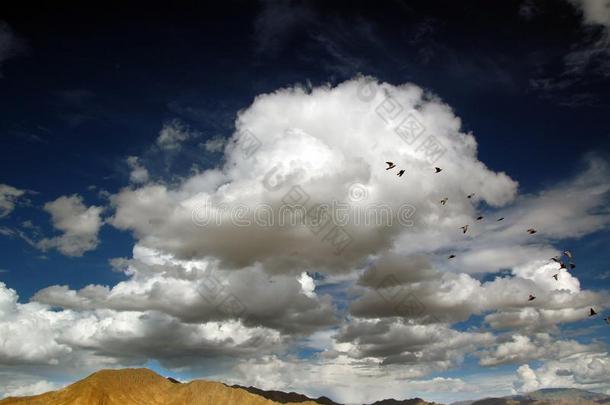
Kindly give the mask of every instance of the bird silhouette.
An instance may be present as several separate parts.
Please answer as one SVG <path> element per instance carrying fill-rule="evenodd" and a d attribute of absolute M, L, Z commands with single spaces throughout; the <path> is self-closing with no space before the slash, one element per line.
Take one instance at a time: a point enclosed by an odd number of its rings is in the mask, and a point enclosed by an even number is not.
<path fill-rule="evenodd" d="M 562 262 L 560 262 L 560 269 L 566 269 L 566 265 Z"/>
<path fill-rule="evenodd" d="M 438 173 L 442 171 L 442 168 L 436 167 L 435 168 L 435 173 Z"/>
<path fill-rule="evenodd" d="M 537 231 L 535 229 L 531 228 L 527 230 L 527 233 L 531 234 L 535 234 Z"/>
<path fill-rule="evenodd" d="M 441 200 L 440 201 L 441 204 L 444 205 L 445 205 L 448 200 L 448 198 L 446 197 Z"/>
<path fill-rule="evenodd" d="M 396 174 L 400 177 L 402 177 L 402 176 L 405 172 L 405 170 L 403 169 L 401 170 Z"/>
<path fill-rule="evenodd" d="M 566 250 L 562 253 L 571 261 L 573 261 L 573 256 L 571 252 L 567 250 Z"/>
<path fill-rule="evenodd" d="M 392 162 L 387 161 L 386 164 L 389 166 L 385 169 L 388 170 L 389 170 L 397 166 Z"/>
<path fill-rule="evenodd" d="M 574 263 L 570 263 L 570 269 L 574 269 L 576 266 Z"/>
<path fill-rule="evenodd" d="M 593 316 L 597 315 L 597 312 L 592 308 L 590 308 L 590 312 L 589 315 L 590 317 Z"/>
<path fill-rule="evenodd" d="M 475 193 L 473 193 L 466 196 L 468 197 L 466 198 L 471 199 L 473 196 L 474 198 Z"/>
<path fill-rule="evenodd" d="M 467 232 L 469 225 L 466 225 L 460 228 L 460 230 L 461 228 L 464 234 Z"/>
<path fill-rule="evenodd" d="M 475 219 L 477 220 L 481 220 L 485 217 L 482 216 L 479 216 Z"/>
<path fill-rule="evenodd" d="M 556 257 L 552 257 L 551 260 L 557 263 L 561 263 L 561 256 L 554 256 Z"/>
<path fill-rule="evenodd" d="M 528 300 L 528 301 L 532 301 L 536 299 L 536 297 L 531 294 L 530 293 Z"/>
<path fill-rule="evenodd" d="M 498 222 L 504 220 L 504 217 L 500 217 L 502 218 L 497 219 Z"/>
<path fill-rule="evenodd" d="M 558 280 L 558 274 L 554 274 L 552 277 L 556 280 Z"/>
<path fill-rule="evenodd" d="M 456 257 L 456 255 L 452 254 L 450 255 L 449 255 L 448 259 L 451 259 Z"/>

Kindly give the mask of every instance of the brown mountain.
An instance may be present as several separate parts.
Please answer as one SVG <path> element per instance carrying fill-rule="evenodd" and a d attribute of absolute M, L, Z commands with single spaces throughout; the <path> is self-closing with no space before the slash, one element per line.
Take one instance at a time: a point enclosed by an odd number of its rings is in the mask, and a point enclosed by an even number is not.
<path fill-rule="evenodd" d="M 14 398 L 7 398 L 0 401 L 0 405 L 58 405 L 62 404 L 79 405 L 184 405 L 227 405 L 231 404 L 256 405 L 273 405 L 279 403 L 239 388 L 233 388 L 217 382 L 198 380 L 183 384 L 171 381 L 147 369 L 125 369 L 121 370 L 105 370 L 97 372 L 84 379 L 62 389 L 35 396 Z M 297 402 L 301 405 L 317 405 L 314 401 Z M 286 404 L 297 404 L 292 401 Z"/>
<path fill-rule="evenodd" d="M 291 405 L 341 405 L 325 397 L 314 399 L 294 392 L 286 393 L 279 391 L 267 391 L 252 387 L 228 386 L 222 383 L 200 380 L 182 383 L 172 378 L 165 378 L 148 369 L 102 370 L 62 389 L 28 397 L 10 397 L 0 401 L 0 405 L 142 405 L 270 405 L 278 404 Z M 376 402 L 375 405 L 436 405 L 419 399 L 403 400 L 404 401 L 388 400 Z"/>
<path fill-rule="evenodd" d="M 263 397 L 282 404 L 291 403 L 303 403 L 308 401 L 312 401 L 317 404 L 324 405 L 342 405 L 337 403 L 326 397 L 321 397 L 313 399 L 301 394 L 293 392 L 286 393 L 281 391 L 269 390 L 264 390 L 254 387 L 245 387 L 237 385 L 233 385 L 232 388 L 240 388 L 248 391 L 249 392 Z"/>

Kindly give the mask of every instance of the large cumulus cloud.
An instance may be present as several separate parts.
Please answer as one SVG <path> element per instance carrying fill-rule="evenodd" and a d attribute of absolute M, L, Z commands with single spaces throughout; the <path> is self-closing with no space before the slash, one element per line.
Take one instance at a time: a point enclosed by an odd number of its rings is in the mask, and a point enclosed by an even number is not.
<path fill-rule="evenodd" d="M 119 228 L 133 231 L 143 246 L 158 249 L 186 259 L 214 256 L 227 266 L 242 267 L 259 262 L 269 269 L 285 272 L 294 269 L 312 268 L 345 272 L 371 254 L 391 247 L 398 236 L 404 233 L 417 234 L 421 228 L 455 228 L 474 215 L 474 206 L 462 197 L 476 190 L 478 200 L 497 206 L 512 201 L 517 184 L 504 174 L 490 171 L 476 158 L 476 143 L 472 135 L 460 132 L 460 121 L 446 104 L 414 85 L 394 86 L 359 80 L 348 81 L 334 88 L 322 87 L 307 91 L 298 87 L 285 89 L 257 97 L 251 106 L 239 114 L 236 123 L 237 130 L 225 150 L 225 163 L 221 168 L 200 173 L 173 189 L 157 184 L 135 189 L 125 189 L 112 199 L 117 210 L 111 222 Z M 303 226 L 284 226 L 258 221 L 254 213 L 268 208 L 275 216 L 295 185 L 307 195 L 306 210 L 324 204 L 345 204 L 348 219 L 342 228 L 352 241 L 338 256 L 331 243 L 324 243 L 325 229 L 319 235 Z M 393 118 L 389 124 L 387 100 L 392 100 L 403 112 L 412 114 L 426 128 L 422 138 L 433 135 L 446 151 L 442 157 L 443 173 L 436 175 L 425 154 L 403 140 L 397 131 L 403 117 Z M 391 224 L 352 220 L 364 207 L 385 206 L 395 216 Z M 414 208 L 413 226 L 406 226 L 396 219 L 406 204 Z M 402 179 L 385 170 L 385 160 L 396 161 L 408 173 Z M 353 183 L 363 188 L 366 199 L 359 201 L 350 200 L 350 187 Z M 435 202 L 448 195 L 453 204 L 445 210 Z M 362 98 L 362 86 L 369 86 L 376 94 Z M 152 215 L 158 219 L 152 227 L 149 220 Z"/>

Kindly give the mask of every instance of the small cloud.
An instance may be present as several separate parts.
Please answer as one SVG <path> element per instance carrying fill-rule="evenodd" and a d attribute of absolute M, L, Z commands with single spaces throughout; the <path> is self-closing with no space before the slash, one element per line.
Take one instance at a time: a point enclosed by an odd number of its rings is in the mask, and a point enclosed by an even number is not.
<path fill-rule="evenodd" d="M 584 23 L 590 25 L 601 25 L 610 28 L 610 1 L 606 0 L 570 0 L 570 2 L 582 12 L 583 20 Z"/>
<path fill-rule="evenodd" d="M 50 391 L 57 389 L 59 387 L 53 383 L 46 380 L 42 380 L 37 382 L 20 386 L 14 387 L 9 387 L 4 394 L 4 398 L 11 397 L 29 396 L 41 394 Z"/>
<path fill-rule="evenodd" d="M 100 216 L 103 208 L 95 206 L 88 207 L 83 204 L 82 197 L 76 194 L 71 196 L 63 196 L 51 202 L 45 203 L 44 210 L 51 214 L 53 226 L 64 233 L 60 236 L 51 238 L 44 238 L 37 243 L 37 247 L 45 251 L 52 248 L 56 249 L 66 256 L 81 256 L 86 252 L 95 249 L 99 243 L 98 236 L 99 229 L 102 225 L 102 220 Z"/>
<path fill-rule="evenodd" d="M 205 148 L 208 152 L 214 153 L 222 151 L 223 148 L 226 142 L 226 140 L 222 137 L 218 136 L 211 139 L 209 139 L 203 144 Z"/>
<path fill-rule="evenodd" d="M 14 187 L 4 184 L 0 184 L 0 218 L 8 216 L 14 209 L 18 198 L 24 195 L 26 191 L 18 189 Z"/>
<path fill-rule="evenodd" d="M 139 158 L 135 156 L 129 156 L 127 159 L 127 163 L 131 169 L 130 178 L 130 182 L 138 184 L 146 183 L 149 179 L 149 175 L 148 171 L 145 167 L 141 165 Z"/>
<path fill-rule="evenodd" d="M 197 136 L 197 134 L 193 132 L 184 124 L 179 119 L 175 119 L 165 124 L 164 124 L 156 141 L 157 146 L 163 150 L 168 151 L 179 150 L 182 143 Z"/>

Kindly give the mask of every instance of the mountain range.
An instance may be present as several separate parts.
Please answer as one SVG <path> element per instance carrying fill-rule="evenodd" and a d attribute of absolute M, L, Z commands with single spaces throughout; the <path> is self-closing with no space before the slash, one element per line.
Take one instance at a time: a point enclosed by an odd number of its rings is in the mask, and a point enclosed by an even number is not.
<path fill-rule="evenodd" d="M 253 387 L 246 387 L 237 385 L 229 386 L 219 382 L 199 380 L 184 383 L 172 378 L 165 378 L 146 368 L 135 369 L 101 370 L 62 389 L 28 397 L 10 397 L 0 400 L 0 405 L 92 405 L 96 404 L 111 405 L 234 405 L 271 405 L 275 404 L 296 405 L 342 405 L 326 397 L 312 398 L 294 392 L 268 391 Z M 455 402 L 451 405 L 587 405 L 610 404 L 610 396 L 576 389 L 546 389 L 522 395 L 500 398 L 488 398 L 479 400 Z M 369 405 L 441 405 L 418 398 L 403 400 L 385 399 Z"/>
<path fill-rule="evenodd" d="M 526 394 L 497 398 L 487 398 L 478 400 L 454 402 L 450 405 L 591 405 L 610 404 L 610 396 L 578 389 L 566 388 L 552 388 L 550 389 L 543 389 Z"/>

